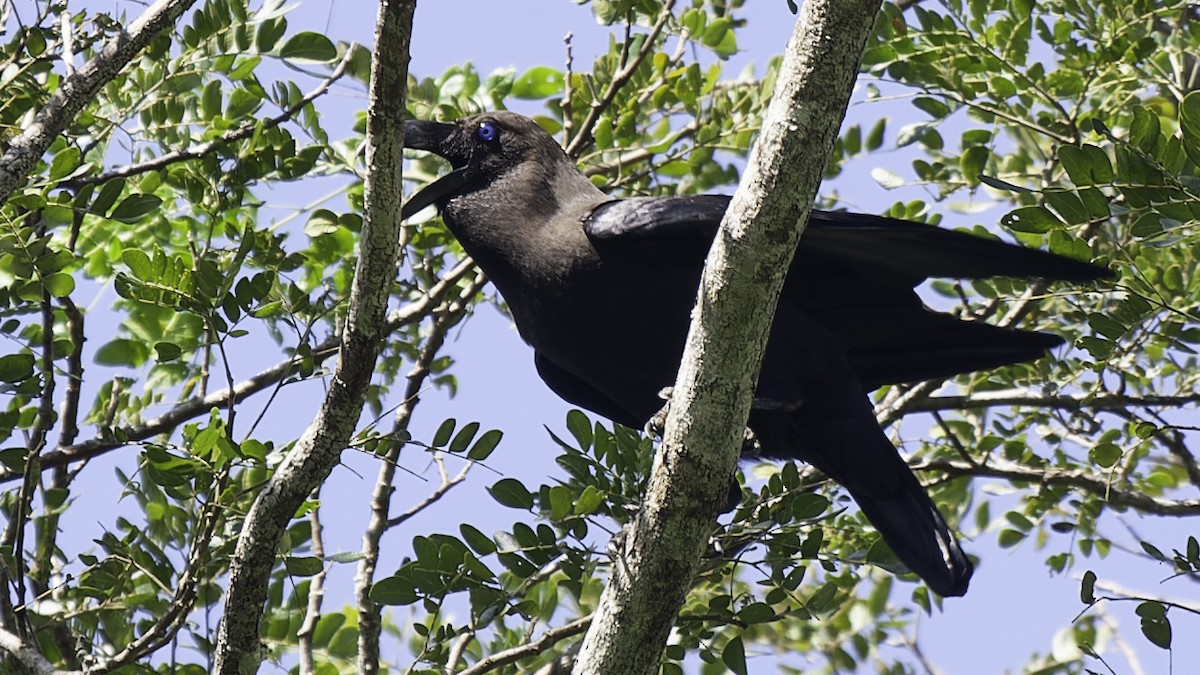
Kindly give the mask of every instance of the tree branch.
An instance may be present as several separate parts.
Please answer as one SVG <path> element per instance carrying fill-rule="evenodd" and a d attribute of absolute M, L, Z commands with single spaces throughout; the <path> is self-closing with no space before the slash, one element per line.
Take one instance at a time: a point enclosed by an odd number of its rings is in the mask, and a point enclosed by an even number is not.
<path fill-rule="evenodd" d="M 118 448 L 168 432 L 184 422 L 206 414 L 213 408 L 227 407 L 230 402 L 237 403 L 276 384 L 296 372 L 300 365 L 299 359 L 288 358 L 236 385 L 232 390 L 224 389 L 205 396 L 196 396 L 180 403 L 166 413 L 143 423 L 109 431 L 86 441 L 66 446 L 44 454 L 40 460 L 42 468 L 58 467 L 96 457 Z M 454 289 L 462 278 L 474 270 L 473 263 L 469 258 L 460 262 L 421 298 L 393 312 L 386 323 L 388 333 L 421 319 L 442 302 L 448 292 Z M 318 366 L 339 352 L 341 337 L 331 337 L 312 347 L 310 358 Z M 0 466 L 0 485 L 20 479 L 21 473 Z"/>
<path fill-rule="evenodd" d="M 20 663 L 35 675 L 83 675 L 83 671 L 70 671 L 57 669 L 44 657 L 40 654 L 36 648 L 28 644 L 15 634 L 0 628 L 0 648 L 10 654 Z"/>
<path fill-rule="evenodd" d="M 584 641 L 574 672 L 583 675 L 647 674 L 657 672 L 665 641 L 684 601 L 735 468 L 754 387 L 778 297 L 840 127 L 860 65 L 862 52 L 879 9 L 880 0 L 808 0 L 804 5 L 782 63 L 776 87 L 746 171 L 728 209 L 705 266 L 683 362 L 672 395 L 662 446 L 656 455 L 645 500 L 619 550 L 592 625 Z"/>
<path fill-rule="evenodd" d="M 97 92 L 117 75 L 132 59 L 160 33 L 173 27 L 176 20 L 197 0 L 158 0 L 130 25 L 127 31 L 118 35 L 95 57 L 74 73 L 66 77 L 24 131 L 12 139 L 0 160 L 0 203 L 5 202 L 34 169 L 51 144 L 80 110 L 94 99 Z"/>
<path fill-rule="evenodd" d="M 562 640 L 584 632 L 593 623 L 593 616 L 585 616 L 563 626 L 548 630 L 535 640 L 523 645 L 498 652 L 482 659 L 470 667 L 460 671 L 457 675 L 480 675 L 513 663 L 521 659 L 541 653 L 551 648 Z"/>
<path fill-rule="evenodd" d="M 278 543 L 290 519 L 312 490 L 327 477 L 356 428 L 382 341 L 387 338 L 386 311 L 399 251 L 401 220 L 403 125 L 414 0 L 382 1 L 378 13 L 369 97 L 366 141 L 367 173 L 364 186 L 364 221 L 340 357 L 324 401 L 316 417 L 261 492 L 245 518 L 232 562 L 225 615 L 218 631 L 214 667 L 216 673 L 232 675 L 257 672 L 263 656 L 260 635 L 260 623 Z"/>
<path fill-rule="evenodd" d="M 396 465 L 405 443 L 394 442 L 381 459 L 381 463 L 371 502 L 371 518 L 363 536 L 361 551 L 363 555 L 358 564 L 355 579 L 355 593 L 359 617 L 359 672 L 369 674 L 379 672 L 379 642 L 382 626 L 379 607 L 369 596 L 379 556 L 380 542 L 385 532 L 395 524 L 389 517 Z M 485 282 L 482 273 L 478 273 L 475 279 L 460 292 L 457 300 L 444 310 L 436 313 L 431 331 L 413 368 L 409 374 L 403 400 L 396 414 L 393 434 L 407 430 L 420 395 L 431 372 L 430 367 L 443 345 L 448 332 L 471 306 L 470 302 Z M 443 472 L 443 483 L 434 493 L 414 509 L 422 510 L 463 479 L 471 464 L 467 464 L 460 475 L 452 481 L 447 481 Z"/>
<path fill-rule="evenodd" d="M 1180 516 L 1200 514 L 1200 499 L 1187 499 L 1173 500 L 1150 496 L 1144 493 L 1116 488 L 1111 482 L 1084 471 L 1055 468 L 1036 468 L 1005 461 L 992 460 L 985 464 L 971 464 L 955 461 L 934 461 L 912 467 L 917 470 L 930 470 L 941 471 L 952 477 L 988 477 L 1001 478 L 1012 481 L 1034 483 L 1046 485 L 1062 485 L 1077 488 L 1104 498 L 1109 505 L 1132 508 L 1149 513 Z"/>
<path fill-rule="evenodd" d="M 320 84 L 294 104 L 282 110 L 280 114 L 261 122 L 250 120 L 238 127 L 225 132 L 220 137 L 183 150 L 177 150 L 143 162 L 124 166 L 96 176 L 86 177 L 73 181 L 71 185 L 80 186 L 91 184 L 101 184 L 114 178 L 127 177 L 161 169 L 174 163 L 202 157 L 225 145 L 251 137 L 263 130 L 273 128 L 291 119 L 304 107 L 323 94 L 339 79 L 345 74 L 352 60 L 356 45 L 350 45 L 342 59 L 331 73 Z"/>

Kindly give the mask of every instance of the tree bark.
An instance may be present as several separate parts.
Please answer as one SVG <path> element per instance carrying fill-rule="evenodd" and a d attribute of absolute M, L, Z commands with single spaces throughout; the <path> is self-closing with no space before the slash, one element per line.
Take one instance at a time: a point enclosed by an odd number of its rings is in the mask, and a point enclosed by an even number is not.
<path fill-rule="evenodd" d="M 763 127 L 708 258 L 682 364 L 672 396 L 662 447 L 656 456 L 645 501 L 613 562 L 610 580 L 581 649 L 574 673 L 588 675 L 648 674 L 657 672 L 665 642 L 685 599 L 734 472 L 762 356 L 782 286 L 847 107 L 864 49 L 880 6 L 880 0 L 806 0 L 788 46 Z"/>
<path fill-rule="evenodd" d="M 386 311 L 399 250 L 403 126 L 412 24 L 415 0 L 382 0 L 378 13 L 367 122 L 364 223 L 339 360 L 325 399 L 314 420 L 259 495 L 244 522 L 231 567 L 226 609 L 218 634 L 214 672 L 228 675 L 257 672 L 262 659 L 260 624 L 279 541 L 292 516 L 315 487 L 326 478 L 356 429 L 380 347 L 387 334 Z"/>

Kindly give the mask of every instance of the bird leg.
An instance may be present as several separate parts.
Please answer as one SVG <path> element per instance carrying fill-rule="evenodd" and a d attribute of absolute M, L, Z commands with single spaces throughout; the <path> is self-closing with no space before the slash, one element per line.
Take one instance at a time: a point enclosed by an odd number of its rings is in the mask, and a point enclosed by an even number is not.
<path fill-rule="evenodd" d="M 663 407 L 648 420 L 643 431 L 649 436 L 661 439 L 665 430 L 666 419 L 669 413 L 673 387 L 666 387 L 659 391 L 659 397 L 665 401 Z M 761 399 L 755 398 L 752 403 L 752 407 L 756 409 L 790 411 L 796 409 L 801 405 L 801 401 L 791 402 L 784 402 L 772 399 Z M 761 446 L 753 431 L 748 427 L 745 427 L 741 455 L 745 459 L 758 457 L 761 451 Z"/>

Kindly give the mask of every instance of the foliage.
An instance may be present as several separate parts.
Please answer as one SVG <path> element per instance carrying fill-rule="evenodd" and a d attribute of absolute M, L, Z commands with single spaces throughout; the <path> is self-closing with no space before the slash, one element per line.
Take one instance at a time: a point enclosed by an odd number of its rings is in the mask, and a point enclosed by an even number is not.
<path fill-rule="evenodd" d="M 0 209 L 0 330 L 9 347 L 0 358 L 1 579 L 0 628 L 24 640 L 57 667 L 202 672 L 212 650 L 233 548 L 244 512 L 301 430 L 272 428 L 258 420 L 289 391 L 319 392 L 338 343 L 361 225 L 363 122 L 332 125 L 320 106 L 333 86 L 362 88 L 370 67 L 367 49 L 289 27 L 282 1 L 210 0 L 109 82 L 55 140 L 31 177 Z M 933 430 L 907 445 L 939 505 L 976 539 L 1036 549 L 1062 585 L 1081 575 L 1082 615 L 1027 665 L 1041 673 L 1096 671 L 1114 658 L 1109 606 L 1132 605 L 1144 645 L 1169 650 L 1197 607 L 1175 597 L 1200 571 L 1196 537 L 1123 536 L 1121 515 L 1196 516 L 1200 477 L 1185 407 L 1196 402 L 1200 239 L 1200 95 L 1196 95 L 1200 31 L 1186 2 L 947 0 L 886 6 L 865 56 L 862 102 L 913 120 L 889 135 L 889 112 L 847 127 L 825 171 L 831 180 L 871 162 L 875 179 L 888 190 L 920 186 L 926 197 L 893 205 L 891 216 L 966 223 L 978 204 L 1005 204 L 1000 230 L 1028 245 L 1113 265 L 1119 282 L 1093 291 L 1018 280 L 932 283 L 940 302 L 976 318 L 1055 331 L 1075 346 L 1032 364 L 877 392 L 877 410 L 888 423 L 925 414 Z M 271 657 L 287 668 L 356 673 L 362 640 L 397 639 L 406 651 L 383 667 L 423 672 L 533 671 L 569 652 L 598 599 L 608 561 L 602 545 L 636 511 L 653 444 L 641 434 L 572 413 L 541 450 L 557 447 L 559 472 L 550 485 L 529 486 L 507 475 L 490 480 L 489 497 L 514 515 L 511 526 L 489 537 L 469 520 L 418 533 L 403 526 L 411 514 L 388 511 L 395 464 L 435 462 L 441 477 L 433 501 L 465 481 L 469 467 L 505 450 L 501 432 L 448 418 L 425 440 L 408 431 L 426 387 L 458 388 L 448 334 L 481 302 L 497 302 L 438 219 L 429 218 L 406 231 L 403 265 L 391 286 L 396 308 L 355 450 L 379 457 L 383 524 L 368 526 L 363 551 L 326 554 L 321 538 L 323 495 L 294 516 L 276 564 L 262 633 Z M 758 75 L 726 72 L 744 26 L 741 1 L 591 0 L 590 9 L 611 40 L 593 62 L 481 73 L 469 62 L 409 82 L 409 113 L 444 120 L 487 108 L 532 107 L 593 180 L 615 195 L 692 193 L 733 186 L 774 85 L 775 62 Z M 812 669 L 909 672 L 919 661 L 912 634 L 919 615 L 941 604 L 904 570 L 837 489 L 804 466 L 753 466 L 739 508 L 714 532 L 712 550 L 668 649 L 663 672 L 743 672 L 756 653 L 797 654 Z M 38 15 L 7 19 L 0 129 L 7 144 L 67 78 L 67 63 L 89 59 L 120 32 L 125 18 L 44 2 Z M 91 544 L 66 527 L 106 455 L 115 457 L 122 507 Z M 410 559 L 358 582 L 355 601 L 322 602 L 325 578 L 379 557 L 379 539 L 389 529 L 412 537 Z M 1111 555 L 1140 559 L 1146 586 L 1167 576 L 1161 595 L 1127 591 L 1090 571 Z M 327 194 L 284 216 L 266 203 L 290 182 Z M 405 176 L 420 185 L 443 170 L 436 158 L 413 157 Z M 363 607 L 384 616 L 383 635 L 374 634 Z"/>

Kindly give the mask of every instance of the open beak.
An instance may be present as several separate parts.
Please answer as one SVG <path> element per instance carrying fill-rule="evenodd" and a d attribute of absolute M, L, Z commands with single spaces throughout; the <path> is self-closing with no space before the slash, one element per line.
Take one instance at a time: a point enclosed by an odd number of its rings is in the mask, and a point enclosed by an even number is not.
<path fill-rule="evenodd" d="M 426 207 L 436 204 L 440 208 L 451 198 L 462 193 L 475 177 L 475 172 L 469 164 L 469 158 L 458 158 L 451 141 L 460 130 L 457 125 L 420 120 L 405 121 L 405 148 L 427 151 L 438 155 L 450 161 L 457 168 L 428 185 L 409 199 L 402 207 L 402 218 L 407 219 Z"/>

